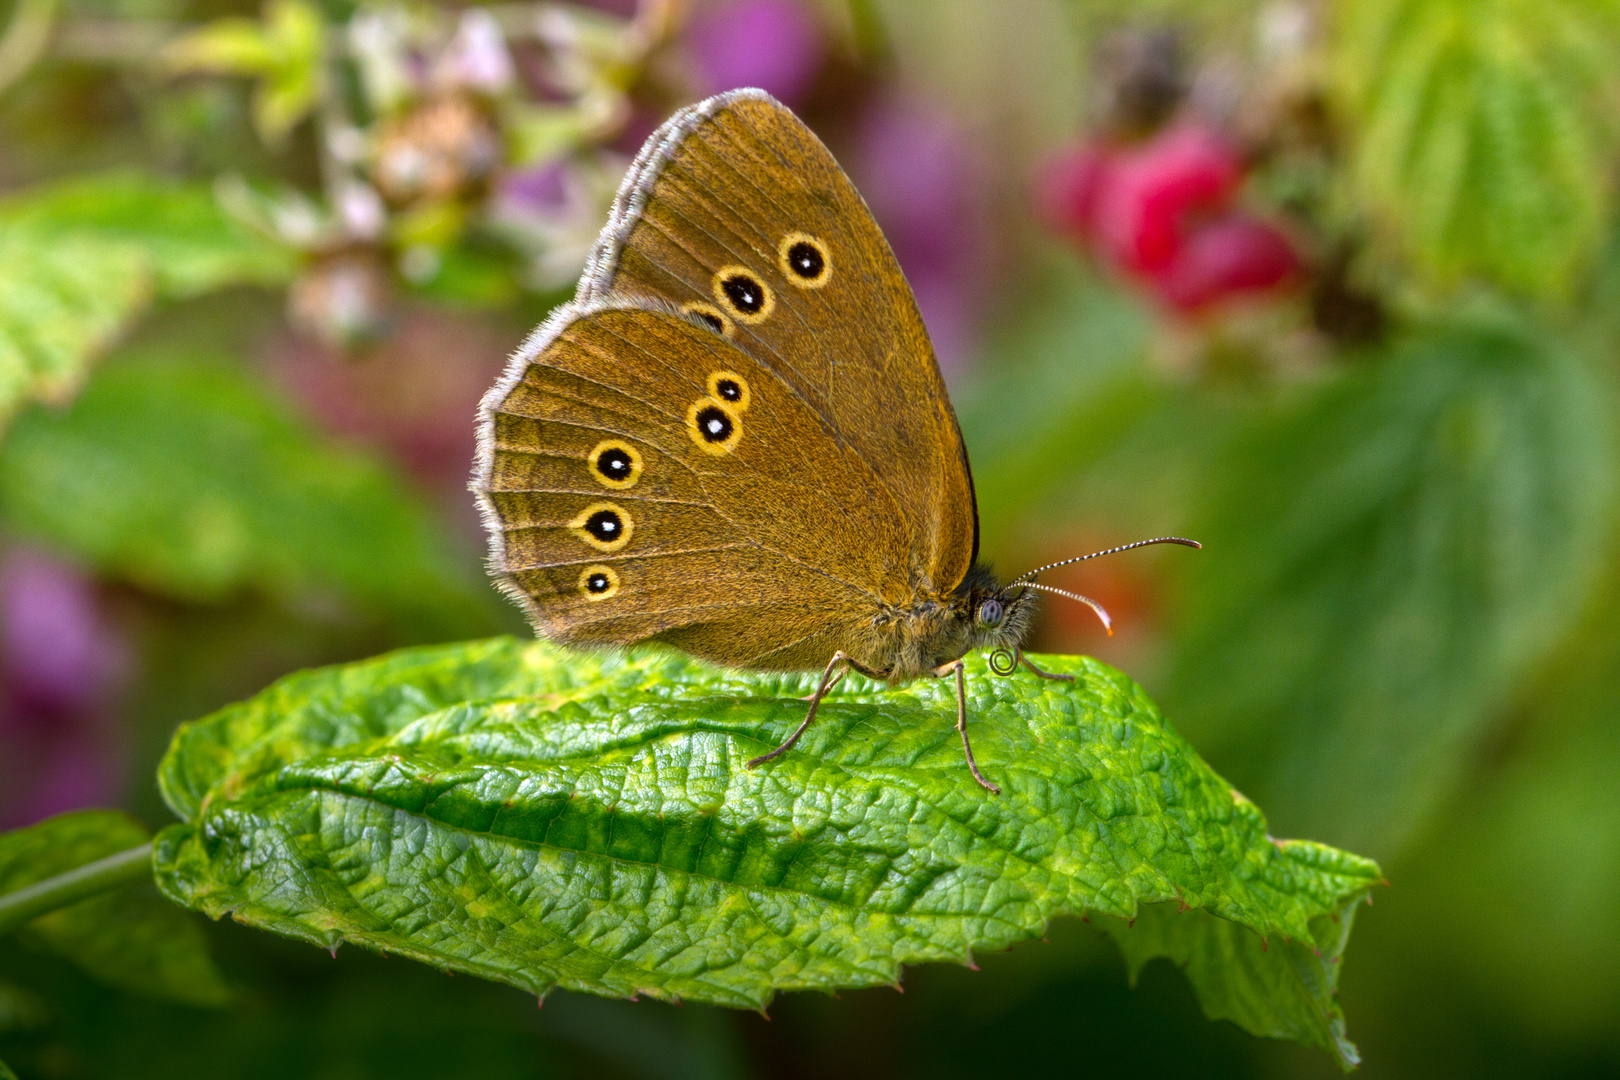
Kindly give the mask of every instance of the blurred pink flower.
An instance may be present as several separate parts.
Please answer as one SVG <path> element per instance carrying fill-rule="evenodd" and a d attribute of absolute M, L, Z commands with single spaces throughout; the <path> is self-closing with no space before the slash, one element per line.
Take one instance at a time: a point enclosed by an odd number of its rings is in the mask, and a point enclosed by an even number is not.
<path fill-rule="evenodd" d="M 1269 292 L 1296 280 L 1303 269 L 1302 262 L 1286 235 L 1273 225 L 1249 215 L 1235 214 L 1204 225 L 1191 235 L 1157 281 L 1157 292 L 1167 303 L 1181 311 L 1196 312 L 1227 298 Z"/>
<path fill-rule="evenodd" d="M 455 35 L 439 59 L 436 74 L 443 84 L 459 86 L 495 96 L 508 88 L 514 77 L 514 67 L 504 34 L 495 19 L 487 10 L 473 8 L 462 12 Z"/>
<path fill-rule="evenodd" d="M 981 309 L 989 246 L 984 216 L 982 175 L 965 139 L 944 114 L 915 102 L 881 99 L 870 107 L 858 130 L 850 167 L 860 190 L 885 233 L 912 288 L 942 367 L 948 372 L 966 362 L 973 351 Z"/>
<path fill-rule="evenodd" d="M 1196 214 L 1211 214 L 1225 207 L 1241 184 L 1243 172 L 1236 153 L 1211 131 L 1199 125 L 1187 124 L 1166 130 L 1142 146 L 1116 154 L 1102 179 L 1094 211 L 1097 240 L 1123 268 L 1135 273 L 1153 274 L 1163 270 L 1174 259 L 1183 239 L 1197 223 Z"/>
<path fill-rule="evenodd" d="M 1035 201 L 1050 223 L 1082 240 L 1103 262 L 1143 283 L 1164 304 L 1184 314 L 1198 313 L 1224 300 L 1268 293 L 1298 283 L 1304 264 L 1292 241 L 1278 226 L 1234 207 L 1246 170 L 1236 149 L 1214 128 L 1190 120 L 1165 129 L 1145 142 L 1127 146 L 1100 141 L 1073 148 L 1053 157 L 1038 178 Z"/>
<path fill-rule="evenodd" d="M 128 678 L 130 663 L 126 644 L 103 616 L 91 581 L 76 570 L 41 553 L 19 548 L 0 556 L 0 828 L 13 827 L 77 807 L 114 802 L 120 793 L 122 747 L 114 708 Z"/>
<path fill-rule="evenodd" d="M 803 6 L 790 0 L 730 0 L 701 11 L 688 26 L 686 42 L 698 71 L 704 95 L 742 87 L 760 87 L 790 106 L 798 104 L 810 90 L 825 54 L 825 42 L 818 24 Z"/>

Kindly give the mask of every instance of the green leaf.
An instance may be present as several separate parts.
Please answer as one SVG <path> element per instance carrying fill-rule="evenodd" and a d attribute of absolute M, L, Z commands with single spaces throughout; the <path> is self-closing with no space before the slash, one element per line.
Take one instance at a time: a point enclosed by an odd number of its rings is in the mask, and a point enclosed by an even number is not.
<path fill-rule="evenodd" d="M 893 984 L 902 964 L 954 958 L 1037 936 L 1052 917 L 1089 911 L 1131 919 L 1142 905 L 1180 902 L 1200 911 L 1164 952 L 1186 945 L 1245 956 L 1242 965 L 1188 967 L 1206 1010 L 1247 1023 L 1263 1014 L 1247 1002 L 1267 1000 L 1276 1016 L 1317 1018 L 1288 1032 L 1349 1060 L 1331 995 L 1349 912 L 1381 878 L 1373 862 L 1309 842 L 1270 840 L 1261 813 L 1207 768 L 1126 677 L 1086 658 L 1051 658 L 1077 685 L 989 677 L 983 662 L 970 661 L 970 720 L 980 763 L 1006 794 L 992 797 L 969 777 L 954 728 L 952 688 L 931 680 L 893 691 L 861 679 L 845 680 L 793 753 L 755 771 L 741 763 L 781 740 L 801 718 L 811 675 L 735 675 L 672 654 L 576 655 L 540 642 L 496 640 L 389 654 L 371 661 L 293 675 L 250 700 L 180 728 L 159 772 L 164 797 L 185 822 L 161 833 L 155 858 L 161 888 L 183 904 L 331 948 L 347 941 L 545 993 L 556 985 L 611 996 L 648 995 L 762 1009 L 777 990 Z"/>
<path fill-rule="evenodd" d="M 10 1069 L 4 1061 L 0 1059 L 0 1080 L 18 1080 L 14 1071 Z"/>
<path fill-rule="evenodd" d="M 55 237 L 49 242 L 14 231 L 0 232 L 0 422 L 25 400 L 59 401 L 71 396 L 81 382 L 87 362 L 115 339 L 135 313 L 142 309 L 153 292 L 149 267 L 138 251 L 79 237 Z"/>
<path fill-rule="evenodd" d="M 1172 680 L 1172 699 L 1190 735 L 1285 827 L 1389 855 L 1455 782 L 1468 746 L 1523 677 L 1569 627 L 1601 561 L 1613 491 L 1608 385 L 1532 326 L 1482 320 L 1428 330 L 1344 380 L 1258 421 L 1216 467 L 1199 520 L 1190 529 L 1207 547 L 1187 568 L 1193 579 Z"/>
<path fill-rule="evenodd" d="M 262 23 L 240 18 L 222 19 L 182 36 L 165 51 L 165 60 L 170 69 L 180 73 L 202 71 L 252 76 L 258 79 L 254 100 L 255 125 L 266 142 L 277 144 L 316 106 L 323 88 L 326 27 L 319 9 L 301 0 L 270 0 Z"/>
<path fill-rule="evenodd" d="M 221 1005 L 228 995 L 223 979 L 209 958 L 199 926 L 188 916 L 153 893 L 149 887 L 126 886 L 54 911 L 27 924 L 26 935 L 70 959 L 95 978 L 113 986 L 198 1005 Z M 93 810 L 63 814 L 32 826 L 0 834 L 0 896 L 146 842 L 150 834 L 134 820 L 117 811 Z"/>
<path fill-rule="evenodd" d="M 335 599 L 366 616 L 386 616 L 415 634 L 455 636 L 499 626 L 499 601 L 474 565 L 452 549 L 431 511 L 370 457 L 332 445 L 227 362 L 160 356 L 125 356 L 101 370 L 73 406 L 61 414 L 38 410 L 20 416 L 0 451 L 0 514 L 14 531 L 75 555 L 100 571 L 190 602 L 217 602 L 249 587 L 301 609 L 329 609 Z"/>
<path fill-rule="evenodd" d="M 1408 252 L 1433 283 L 1445 286 L 1467 277 L 1482 277 L 1533 296 L 1565 296 L 1606 231 L 1620 56 L 1620 6 L 1609 0 L 1374 0 L 1343 5 L 1337 58 L 1347 109 L 1356 126 L 1353 171 L 1355 186 L 1394 244 Z"/>
<path fill-rule="evenodd" d="M 291 278 L 296 260 L 290 251 L 247 229 L 222 209 L 210 186 L 169 181 L 130 172 L 112 172 L 63 180 L 0 200 L 0 225 L 38 237 L 42 243 L 54 237 L 76 237 L 139 251 L 148 263 L 161 296 L 188 298 L 229 284 L 281 285 Z"/>
<path fill-rule="evenodd" d="M 233 283 L 276 284 L 289 278 L 294 264 L 289 253 L 243 229 L 221 211 L 207 187 L 167 183 L 125 172 L 58 182 L 0 199 L 0 421 L 25 400 L 61 401 L 77 390 L 90 363 L 140 315 L 154 296 L 186 297 Z"/>
<path fill-rule="evenodd" d="M 1123 951 L 1133 984 L 1146 963 L 1165 956 L 1184 969 L 1194 986 L 1202 989 L 1201 1000 L 1210 1019 L 1226 1019 L 1255 1034 L 1320 1046 L 1323 1033 L 1330 1034 L 1340 1061 L 1348 1066 L 1360 1062 L 1356 1047 L 1346 1037 L 1343 1016 L 1334 1004 L 1337 968 L 1322 957 L 1341 957 L 1348 940 L 1356 903 L 1315 918 L 1311 939 L 1267 942 L 1239 925 L 1202 911 L 1186 912 L 1165 904 L 1143 906 L 1133 922 L 1102 918 L 1100 925 Z"/>

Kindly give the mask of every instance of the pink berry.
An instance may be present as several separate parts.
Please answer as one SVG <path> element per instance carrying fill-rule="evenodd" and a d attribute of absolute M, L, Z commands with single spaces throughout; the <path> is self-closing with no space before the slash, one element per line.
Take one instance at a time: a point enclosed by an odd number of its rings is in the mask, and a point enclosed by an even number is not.
<path fill-rule="evenodd" d="M 1235 151 L 1210 129 L 1189 122 L 1167 130 L 1136 149 L 1118 155 L 1097 198 L 1095 227 L 1101 247 L 1120 268 L 1134 274 L 1155 277 L 1166 269 L 1178 253 L 1195 213 L 1216 214 L 1226 207 L 1242 180 L 1242 165 Z"/>
<path fill-rule="evenodd" d="M 1279 228 L 1253 216 L 1236 213 L 1196 228 L 1154 283 L 1156 292 L 1167 305 L 1191 314 L 1226 298 L 1267 292 L 1291 283 L 1302 270 L 1302 260 L 1287 236 Z"/>

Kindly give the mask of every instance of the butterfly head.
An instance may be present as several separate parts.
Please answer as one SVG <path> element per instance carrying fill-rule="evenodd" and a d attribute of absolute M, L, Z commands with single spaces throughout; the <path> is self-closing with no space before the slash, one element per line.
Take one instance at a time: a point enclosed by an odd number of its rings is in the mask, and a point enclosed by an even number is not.
<path fill-rule="evenodd" d="M 962 597 L 956 609 L 961 620 L 966 623 L 967 649 L 1017 649 L 1032 626 L 1037 608 L 1034 591 L 1024 589 L 1013 589 L 1002 585 L 986 567 L 978 564 L 970 573 L 958 595 Z"/>
<path fill-rule="evenodd" d="M 1144 546 L 1168 543 L 1200 548 L 1199 542 L 1179 537 L 1161 537 L 1136 542 L 1097 552 L 1048 564 L 1027 572 L 1005 585 L 976 600 L 973 617 L 975 630 L 983 639 L 977 643 L 997 648 L 1016 649 L 1033 619 L 1034 611 L 1033 599 L 1038 591 L 1062 596 L 1084 603 L 1095 612 L 1111 637 L 1113 632 L 1110 616 L 1100 604 L 1086 596 L 1058 587 L 1036 582 L 1034 578 L 1043 571 Z"/>

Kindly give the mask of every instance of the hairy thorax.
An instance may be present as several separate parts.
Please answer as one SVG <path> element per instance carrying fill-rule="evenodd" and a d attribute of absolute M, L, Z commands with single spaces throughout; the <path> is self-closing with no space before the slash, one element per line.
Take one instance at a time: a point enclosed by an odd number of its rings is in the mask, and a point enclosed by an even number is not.
<path fill-rule="evenodd" d="M 868 624 L 857 631 L 858 639 L 843 647 L 852 658 L 896 684 L 911 681 L 957 659 L 976 648 L 1015 648 L 1020 645 L 1034 615 L 1033 596 L 1027 592 L 1008 603 L 1005 620 L 998 627 L 985 627 L 976 622 L 975 613 L 986 598 L 999 593 L 999 585 L 989 570 L 977 564 L 955 590 L 944 595 L 920 593 L 908 603 L 879 606 Z"/>

